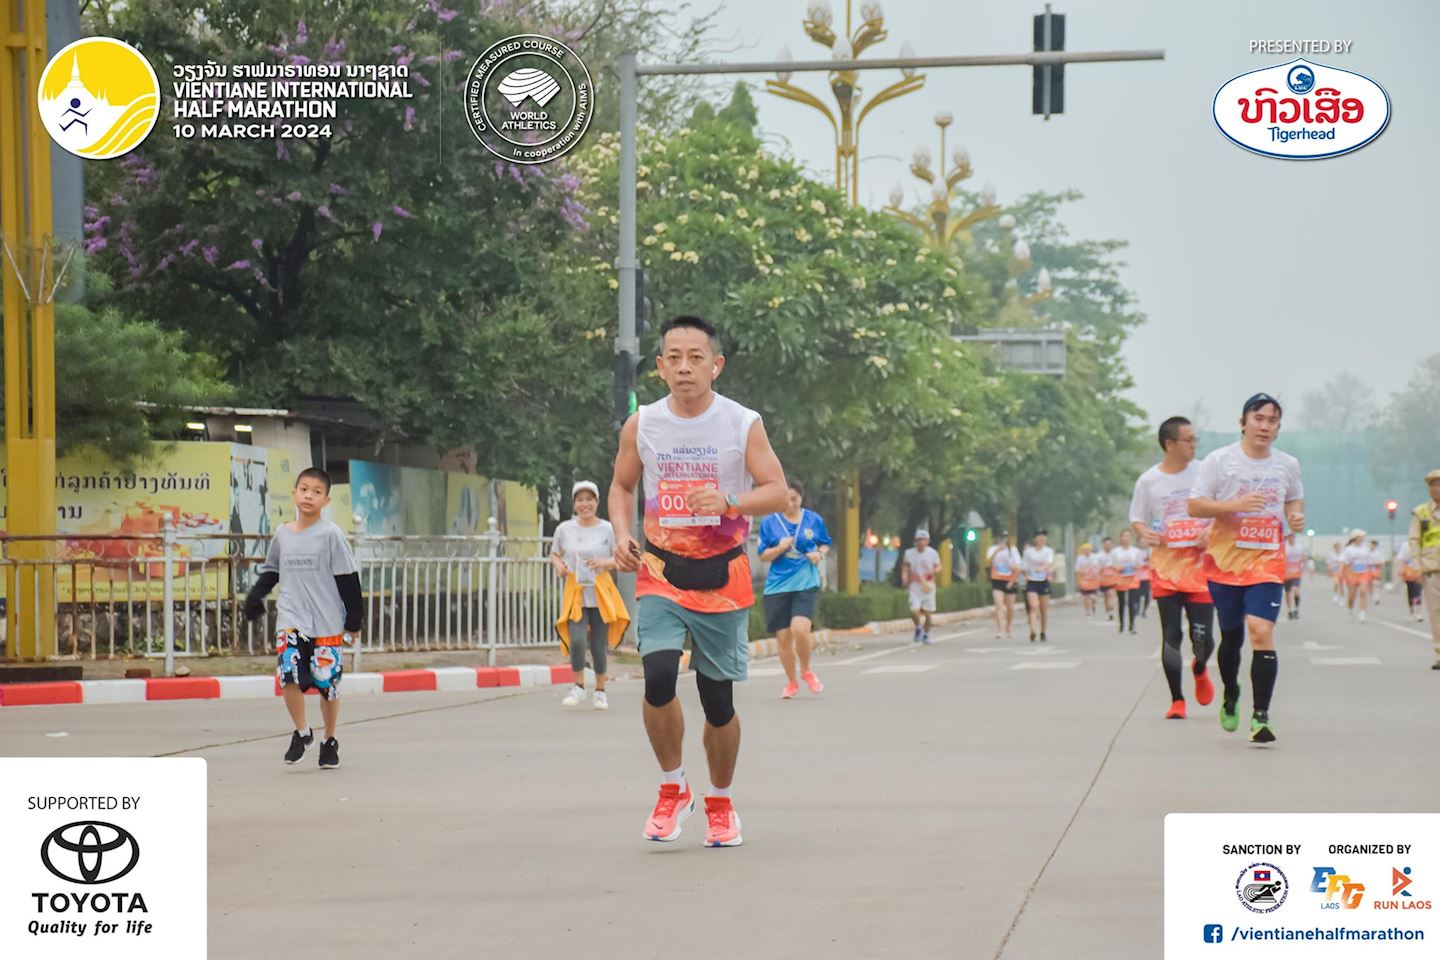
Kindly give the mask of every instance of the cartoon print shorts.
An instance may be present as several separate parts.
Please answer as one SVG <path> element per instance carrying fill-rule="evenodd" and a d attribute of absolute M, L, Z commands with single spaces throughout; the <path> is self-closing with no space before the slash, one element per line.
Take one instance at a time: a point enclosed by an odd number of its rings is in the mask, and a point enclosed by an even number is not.
<path fill-rule="evenodd" d="M 277 630 L 277 675 L 282 688 L 292 684 L 298 685 L 303 693 L 313 689 L 328 700 L 337 700 L 343 672 L 342 659 L 343 645 L 318 644 L 293 629 Z M 321 638 L 327 640 L 340 638 Z"/>

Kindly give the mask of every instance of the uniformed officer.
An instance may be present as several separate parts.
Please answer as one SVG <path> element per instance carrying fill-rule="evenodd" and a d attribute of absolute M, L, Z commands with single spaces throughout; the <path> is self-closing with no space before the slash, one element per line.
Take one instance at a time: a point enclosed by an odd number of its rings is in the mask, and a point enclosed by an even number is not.
<path fill-rule="evenodd" d="M 1430 471 L 1425 477 L 1431 500 L 1414 508 L 1409 531 L 1409 543 L 1411 554 L 1421 570 L 1436 659 L 1431 669 L 1440 671 L 1440 469 Z"/>

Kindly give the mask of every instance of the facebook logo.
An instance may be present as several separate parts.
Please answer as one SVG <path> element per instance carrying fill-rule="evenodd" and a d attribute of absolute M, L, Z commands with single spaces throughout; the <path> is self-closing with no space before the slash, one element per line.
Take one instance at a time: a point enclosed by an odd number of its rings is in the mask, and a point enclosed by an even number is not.
<path fill-rule="evenodd" d="M 1223 933 L 1223 926 L 1219 924 L 1206 924 L 1203 929 L 1204 931 L 1204 942 L 1214 944 L 1223 943 L 1224 938 Z"/>

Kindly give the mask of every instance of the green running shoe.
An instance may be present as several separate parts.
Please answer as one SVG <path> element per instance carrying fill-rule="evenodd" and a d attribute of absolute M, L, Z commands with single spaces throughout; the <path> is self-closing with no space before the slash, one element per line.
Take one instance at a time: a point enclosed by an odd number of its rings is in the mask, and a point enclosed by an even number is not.
<path fill-rule="evenodd" d="M 1254 743 L 1266 744 L 1275 742 L 1276 738 L 1269 725 L 1268 714 L 1258 712 L 1252 717 L 1250 741 Z"/>
<path fill-rule="evenodd" d="M 1234 697 L 1230 696 L 1228 691 L 1223 698 L 1220 713 L 1220 722 L 1223 729 L 1227 732 L 1233 732 L 1237 730 L 1239 725 L 1238 710 L 1238 702 L 1240 695 L 1240 687 L 1237 686 L 1234 691 Z"/>

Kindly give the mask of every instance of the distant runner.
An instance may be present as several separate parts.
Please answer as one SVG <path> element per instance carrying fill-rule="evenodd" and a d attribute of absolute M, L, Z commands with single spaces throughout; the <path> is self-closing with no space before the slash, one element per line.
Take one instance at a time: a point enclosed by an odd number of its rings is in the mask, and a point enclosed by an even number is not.
<path fill-rule="evenodd" d="M 1371 567 L 1369 548 L 1365 544 L 1364 539 L 1366 534 L 1364 530 L 1353 531 L 1347 544 L 1340 555 L 1345 574 L 1347 589 L 1347 607 L 1350 619 L 1356 622 L 1365 622 L 1370 589 Z"/>
<path fill-rule="evenodd" d="M 1127 611 L 1129 615 L 1131 635 L 1137 633 L 1136 619 L 1139 611 L 1140 603 L 1138 572 L 1143 560 L 1143 552 L 1133 545 L 1133 533 L 1128 529 L 1121 532 L 1119 546 L 1110 553 L 1118 573 L 1115 587 L 1119 619 L 1117 632 L 1125 632 Z"/>
<path fill-rule="evenodd" d="M 1423 621 L 1423 575 L 1419 565 L 1414 558 L 1408 539 L 1400 545 L 1395 561 L 1400 581 L 1404 584 L 1407 600 L 1407 612 L 1417 622 Z"/>
<path fill-rule="evenodd" d="M 1010 543 L 1007 531 L 1001 531 L 997 542 L 988 549 L 986 558 L 995 610 L 996 639 L 1013 638 L 1013 625 L 1016 590 L 1016 582 L 1020 576 L 1023 559 L 1019 551 Z"/>
<path fill-rule="evenodd" d="M 1114 620 L 1113 605 L 1115 601 L 1115 594 L 1118 577 L 1118 569 L 1114 557 L 1115 545 L 1113 539 L 1107 536 L 1102 541 L 1101 549 L 1097 556 L 1100 567 L 1100 589 L 1108 621 Z"/>
<path fill-rule="evenodd" d="M 1300 615 L 1301 581 L 1304 574 L 1306 555 L 1306 548 L 1297 542 L 1298 535 L 1292 531 L 1286 539 L 1286 568 L 1284 585 L 1287 620 L 1298 620 Z"/>
<path fill-rule="evenodd" d="M 1077 583 L 1081 596 L 1086 619 L 1093 619 L 1097 610 L 1097 597 L 1100 587 L 1100 562 L 1094 553 L 1092 545 L 1088 543 L 1080 544 L 1075 564 Z"/>
<path fill-rule="evenodd" d="M 1327 558 L 1327 567 L 1332 580 L 1332 600 L 1337 605 L 1344 605 L 1346 593 L 1346 583 L 1345 568 L 1341 556 L 1344 545 L 1337 541 L 1333 546 L 1332 554 Z"/>
<path fill-rule="evenodd" d="M 907 550 L 903 556 L 901 576 L 902 582 L 908 589 L 908 596 L 912 619 L 915 624 L 914 642 L 930 645 L 931 641 L 930 633 L 936 605 L 936 579 L 940 566 L 940 555 L 929 545 L 930 539 L 928 530 L 922 528 L 915 531 L 913 547 Z"/>
<path fill-rule="evenodd" d="M 1030 629 L 1030 641 L 1035 643 L 1037 620 L 1039 641 L 1045 642 L 1048 622 L 1048 610 L 1056 551 L 1046 545 L 1047 531 L 1041 530 L 1034 536 L 1033 545 L 1024 549 L 1023 558 L 1026 581 L 1027 613 Z"/>

